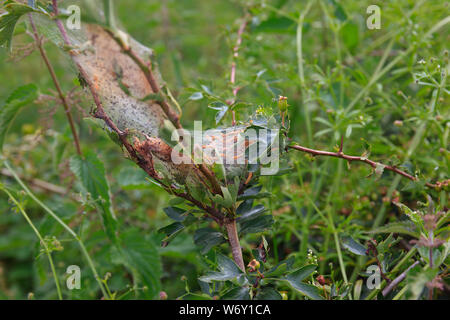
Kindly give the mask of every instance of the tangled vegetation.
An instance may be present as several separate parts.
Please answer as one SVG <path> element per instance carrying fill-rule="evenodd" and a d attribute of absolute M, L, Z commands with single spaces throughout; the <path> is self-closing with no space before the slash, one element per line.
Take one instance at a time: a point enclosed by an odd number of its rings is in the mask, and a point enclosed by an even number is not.
<path fill-rule="evenodd" d="M 262 0 L 218 2 L 210 1 L 22 1 L 6 0 L 0 5 L 0 59 L 2 66 L 0 96 L 1 197 L 0 204 L 0 298 L 73 299 L 367 299 L 446 299 L 448 295 L 449 212 L 448 207 L 449 132 L 448 37 L 450 19 L 447 1 L 380 1 L 381 28 L 369 28 L 370 4 L 365 1 L 316 1 Z M 81 9 L 81 27 L 69 28 L 72 4 Z M 196 140 L 200 120 L 203 138 Z M 80 277 L 72 276 L 78 267 Z"/>

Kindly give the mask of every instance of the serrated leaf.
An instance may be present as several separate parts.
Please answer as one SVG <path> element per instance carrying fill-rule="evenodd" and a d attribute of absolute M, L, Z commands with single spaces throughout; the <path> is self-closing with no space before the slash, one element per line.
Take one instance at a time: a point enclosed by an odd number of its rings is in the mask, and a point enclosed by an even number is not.
<path fill-rule="evenodd" d="M 2 150 L 6 134 L 14 119 L 22 107 L 23 107 L 30 103 L 36 99 L 38 95 L 38 91 L 37 87 L 33 84 L 29 84 L 20 87 L 13 91 L 6 101 L 5 105 L 2 106 L 0 110 L 0 151 Z"/>
<path fill-rule="evenodd" d="M 210 251 L 211 248 L 222 243 L 226 242 L 226 240 L 221 232 L 218 232 L 218 231 L 211 228 L 199 228 L 201 229 L 197 229 L 194 235 L 194 243 L 199 246 L 201 247 L 201 254 L 205 254 Z"/>
<path fill-rule="evenodd" d="M 7 14 L 0 15 L 0 46 L 6 46 L 9 50 L 11 49 L 12 37 L 17 23 L 22 16 L 27 13 L 35 11 L 36 10 L 27 5 L 12 1 L 5 1 L 2 6 L 7 12 Z"/>
<path fill-rule="evenodd" d="M 121 169 L 116 179 L 119 185 L 123 189 L 128 190 L 141 189 L 145 188 L 149 185 L 146 181 L 147 176 L 144 171 L 136 167 L 126 167 Z"/>
<path fill-rule="evenodd" d="M 217 254 L 217 260 L 219 272 L 210 272 L 203 276 L 198 279 L 209 283 L 213 281 L 224 281 L 236 279 L 238 276 L 242 275 L 242 271 L 239 268 L 234 262 L 234 261 L 225 256 L 221 254 Z"/>
<path fill-rule="evenodd" d="M 116 239 L 117 223 L 115 215 L 111 204 L 109 186 L 106 178 L 105 169 L 102 162 L 92 151 L 86 154 L 84 159 L 78 155 L 73 156 L 70 160 L 70 168 L 80 182 L 85 193 L 89 193 L 97 208 L 100 211 L 104 228 L 109 238 L 114 241 Z"/>
<path fill-rule="evenodd" d="M 131 231 L 121 234 L 120 239 L 122 247 L 123 264 L 129 269 L 133 275 L 133 280 L 136 286 L 145 286 L 147 289 L 143 291 L 146 297 L 150 299 L 156 298 L 161 290 L 161 285 L 160 280 L 162 272 L 160 258 L 156 247 L 153 242 L 137 232 L 133 231 Z"/>

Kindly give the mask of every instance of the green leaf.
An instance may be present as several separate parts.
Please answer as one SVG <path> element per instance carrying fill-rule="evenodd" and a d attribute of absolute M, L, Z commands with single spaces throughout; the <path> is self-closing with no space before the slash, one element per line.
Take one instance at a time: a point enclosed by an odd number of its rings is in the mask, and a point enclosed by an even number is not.
<path fill-rule="evenodd" d="M 132 273 L 135 285 L 145 286 L 147 289 L 143 291 L 146 297 L 151 299 L 156 298 L 161 290 L 161 285 L 160 280 L 162 272 L 160 258 L 155 244 L 149 239 L 147 239 L 139 233 L 134 231 L 131 231 L 121 234 L 120 239 L 123 247 L 122 251 L 124 264 Z"/>
<path fill-rule="evenodd" d="M 249 289 L 245 287 L 235 287 L 224 294 L 221 298 L 221 299 L 226 300 L 250 300 Z"/>
<path fill-rule="evenodd" d="M 256 218 L 266 211 L 265 206 L 260 204 L 244 212 L 240 211 L 242 212 L 240 216 L 236 219 L 240 222 L 246 221 L 249 220 Z"/>
<path fill-rule="evenodd" d="M 314 300 L 323 300 L 325 299 L 321 296 L 318 288 L 312 285 L 304 283 L 295 283 L 289 282 L 294 289 L 295 289 L 304 295 Z"/>
<path fill-rule="evenodd" d="M 273 277 L 287 273 L 285 272 L 289 270 L 290 270 L 292 266 L 295 261 L 295 258 L 291 256 L 291 257 L 278 263 L 278 264 L 266 272 L 264 274 L 265 277 Z"/>
<path fill-rule="evenodd" d="M 260 290 L 255 297 L 256 300 L 282 300 L 282 297 L 278 291 L 270 287 L 265 287 Z"/>
<path fill-rule="evenodd" d="M 316 269 L 317 265 L 310 264 L 300 268 L 290 273 L 286 276 L 286 280 L 294 282 L 299 282 L 303 280 L 313 273 Z"/>
<path fill-rule="evenodd" d="M 211 248 L 222 243 L 226 242 L 226 240 L 221 232 L 219 232 L 211 228 L 199 228 L 201 229 L 197 229 L 194 235 L 194 243 L 199 246 L 201 247 L 201 254 L 205 254 L 210 251 Z"/>
<path fill-rule="evenodd" d="M 308 297 L 314 300 L 323 300 L 323 297 L 319 293 L 318 288 L 312 285 L 301 282 L 313 273 L 317 267 L 316 265 L 307 265 L 291 273 L 286 276 L 286 281 L 288 281 L 291 286 L 298 291 Z"/>
<path fill-rule="evenodd" d="M 187 99 L 192 100 L 199 100 L 203 99 L 203 95 L 202 92 L 195 92 Z"/>
<path fill-rule="evenodd" d="M 343 248 L 344 248 L 357 255 L 366 256 L 366 249 L 364 246 L 357 242 L 351 237 L 345 237 L 341 240 L 342 244 Z"/>
<path fill-rule="evenodd" d="M 239 196 L 237 200 L 257 199 L 259 199 L 269 197 L 271 196 L 271 194 L 267 192 L 260 193 L 262 186 L 256 186 L 245 190 L 243 194 Z"/>
<path fill-rule="evenodd" d="M 433 269 L 423 270 L 421 266 L 416 266 L 407 272 L 406 282 L 407 284 L 407 291 L 406 295 L 407 299 L 412 300 L 418 300 L 424 291 L 425 287 L 427 283 L 433 280 L 436 275 L 438 271 L 437 269 Z"/>
<path fill-rule="evenodd" d="M 254 200 L 253 199 L 250 199 L 243 201 L 239 206 L 236 211 L 237 215 L 241 215 L 248 211 L 252 208 Z"/>
<path fill-rule="evenodd" d="M 223 255 L 219 253 L 217 256 L 217 260 L 219 272 L 210 272 L 203 276 L 199 278 L 199 280 L 210 283 L 212 281 L 223 281 L 232 280 L 243 274 L 239 268 L 234 261 Z"/>
<path fill-rule="evenodd" d="M 36 10 L 31 7 L 30 6 L 13 1 L 7 1 L 3 2 L 2 9 L 7 10 L 7 14 L 0 15 L 0 46 L 6 46 L 10 51 L 11 49 L 12 38 L 14 31 L 15 27 L 19 19 L 25 14 Z"/>
<path fill-rule="evenodd" d="M 213 102 L 207 106 L 211 109 L 220 111 L 216 114 L 215 118 L 216 122 L 216 125 L 220 123 L 220 122 L 223 118 L 228 110 L 228 105 L 218 101 L 214 102 Z"/>
<path fill-rule="evenodd" d="M 272 215 L 263 215 L 265 216 L 260 216 L 250 220 L 242 221 L 244 222 L 239 222 L 240 226 L 240 231 L 238 231 L 242 234 L 253 233 L 257 233 L 262 232 L 269 229 L 274 222 Z"/>
<path fill-rule="evenodd" d="M 347 22 L 340 30 L 343 41 L 346 46 L 349 50 L 351 53 L 355 50 L 359 43 L 359 32 L 358 27 L 355 23 L 349 22 Z"/>
<path fill-rule="evenodd" d="M 110 239 L 114 242 L 116 239 L 117 223 L 115 215 L 111 204 L 109 186 L 106 178 L 105 169 L 102 163 L 93 151 L 86 154 L 84 159 L 78 155 L 73 156 L 70 160 L 70 168 L 81 183 L 84 192 L 89 193 L 96 207 L 100 212 L 102 217 L 104 229 Z"/>
<path fill-rule="evenodd" d="M 341 21 L 343 21 L 347 20 L 347 15 L 344 9 L 338 1 L 334 0 L 330 0 L 328 1 L 332 4 L 335 9 L 334 14 L 337 19 Z"/>
<path fill-rule="evenodd" d="M 2 106 L 0 110 L 0 151 L 2 150 L 6 134 L 14 119 L 20 110 L 20 109 L 33 101 L 37 98 L 38 94 L 38 88 L 33 84 L 29 84 L 20 87 L 13 91 L 6 101 L 5 105 Z"/>
<path fill-rule="evenodd" d="M 423 219 L 421 214 L 419 213 L 421 212 L 411 210 L 410 208 L 403 204 L 396 202 L 393 203 L 398 207 L 399 207 L 403 214 L 407 215 L 410 220 L 418 227 L 420 228 L 423 227 Z"/>
<path fill-rule="evenodd" d="M 384 233 L 397 233 L 409 235 L 416 238 L 419 238 L 420 234 L 417 230 L 417 228 L 413 222 L 409 221 L 403 221 L 401 222 L 393 222 L 383 226 L 374 229 L 367 232 L 367 233 L 371 234 Z"/>
<path fill-rule="evenodd" d="M 187 211 L 186 210 L 176 207 L 167 207 L 163 209 L 163 210 L 169 218 L 170 218 L 176 221 L 181 222 L 186 219 L 186 215 L 183 214 Z"/>
<path fill-rule="evenodd" d="M 178 222 L 175 222 L 171 224 L 158 230 L 159 233 L 161 233 L 165 234 L 165 238 L 162 241 L 162 246 L 167 246 L 185 227 L 182 223 Z"/>
<path fill-rule="evenodd" d="M 126 167 L 122 168 L 116 178 L 119 185 L 122 189 L 129 190 L 144 189 L 149 185 L 146 180 L 147 176 L 145 172 L 139 168 L 135 167 Z"/>
<path fill-rule="evenodd" d="M 257 26 L 252 30 L 255 32 L 278 33 L 295 33 L 296 28 L 296 24 L 293 20 L 286 17 L 273 17 L 263 21 Z"/>

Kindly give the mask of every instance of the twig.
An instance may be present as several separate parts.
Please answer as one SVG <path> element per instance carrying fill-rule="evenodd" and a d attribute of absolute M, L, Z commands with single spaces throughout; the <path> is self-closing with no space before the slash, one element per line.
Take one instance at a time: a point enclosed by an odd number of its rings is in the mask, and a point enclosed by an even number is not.
<path fill-rule="evenodd" d="M 399 284 L 405 278 L 408 271 L 413 268 L 418 264 L 419 264 L 419 261 L 416 261 L 403 272 L 396 278 L 385 288 L 383 289 L 382 294 L 384 296 L 385 296 Z"/>
<path fill-rule="evenodd" d="M 46 65 L 59 96 L 65 111 L 66 116 L 68 120 L 72 133 L 74 140 L 74 142 L 78 155 L 82 156 L 82 153 L 79 140 L 74 123 L 66 97 L 63 93 L 60 85 L 53 68 L 48 58 L 44 48 L 43 49 L 42 41 L 38 34 L 37 29 L 31 14 L 28 14 L 33 33 L 34 40 L 39 50 L 40 54 Z"/>
<path fill-rule="evenodd" d="M 67 195 L 68 191 L 68 190 L 62 187 L 48 182 L 40 179 L 25 179 L 21 176 L 22 179 L 26 180 L 31 184 L 41 189 L 55 193 L 62 195 Z M 0 172 L 1 175 L 9 177 L 13 177 L 13 175 L 9 170 L 5 169 L 1 169 Z"/>
<path fill-rule="evenodd" d="M 347 155 L 342 152 L 342 144 L 339 152 L 333 152 L 317 150 L 309 148 L 304 147 L 299 145 L 292 145 L 287 147 L 289 148 L 308 153 L 314 156 L 327 156 L 345 159 L 349 162 L 356 161 L 365 163 L 369 165 L 375 169 L 381 165 L 385 170 L 391 171 L 413 181 L 417 181 L 419 179 L 401 170 L 394 166 L 387 165 L 381 164 L 383 163 L 376 162 L 365 157 L 359 156 L 353 156 Z M 433 184 L 428 182 L 424 184 L 428 187 L 435 189 L 439 187 L 439 184 Z"/>

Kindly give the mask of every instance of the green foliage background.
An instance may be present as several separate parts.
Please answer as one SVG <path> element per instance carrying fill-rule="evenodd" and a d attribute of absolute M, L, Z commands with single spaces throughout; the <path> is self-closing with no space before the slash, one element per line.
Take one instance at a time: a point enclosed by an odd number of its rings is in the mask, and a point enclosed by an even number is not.
<path fill-rule="evenodd" d="M 427 31 L 450 14 L 448 2 L 443 0 L 429 1 L 312 1 L 311 11 L 304 17 L 302 46 L 304 82 L 300 78 L 296 20 L 308 1 L 274 0 L 270 1 L 238 1 L 183 0 L 145 1 L 116 1 L 116 9 L 122 25 L 134 38 L 155 50 L 162 75 L 183 108 L 182 124 L 189 129 L 197 119 L 214 127 L 216 111 L 209 108 L 207 99 L 189 100 L 193 92 L 201 92 L 205 85 L 218 96 L 231 97 L 229 75 L 236 35 L 246 7 L 250 6 L 252 19 L 244 35 L 237 62 L 237 85 L 242 86 L 238 99 L 256 105 L 269 104 L 279 95 L 288 96 L 292 138 L 305 146 L 328 150 L 337 147 L 341 135 L 345 135 L 344 152 L 360 156 L 370 144 L 371 157 L 385 163 L 398 161 L 414 174 L 431 181 L 448 179 L 449 160 L 449 88 L 441 74 L 449 71 L 448 59 L 449 25 L 445 26 L 430 38 L 423 38 Z M 76 162 L 70 129 L 61 106 L 53 101 L 26 104 L 11 125 L 2 153 L 30 186 L 35 178 L 65 187 L 69 191 L 64 196 L 33 187 L 35 194 L 77 232 L 83 240 L 102 278 L 109 272 L 108 287 L 121 298 L 156 298 L 163 289 L 169 297 L 200 298 L 201 287 L 197 280 L 216 264 L 216 251 L 230 253 L 226 242 L 205 254 L 193 241 L 194 227 L 189 227 L 166 247 L 159 246 L 164 235 L 156 231 L 171 222 L 162 209 L 169 205 L 170 197 L 161 189 L 147 181 L 144 174 L 131 162 L 122 157 L 119 149 L 102 130 L 85 119 L 92 104 L 82 97 L 78 106 L 72 108 L 84 153 L 98 155 L 100 164 L 92 169 Z M 379 178 L 371 175 L 370 168 L 352 162 L 350 169 L 344 161 L 331 158 L 314 159 L 291 150 L 285 160 L 293 170 L 287 175 L 262 178 L 263 190 L 272 193 L 272 197 L 260 200 L 274 215 L 275 225 L 264 234 L 269 244 L 269 263 L 274 264 L 293 256 L 295 265 L 302 266 L 309 262 L 308 249 L 318 258 L 318 273 L 340 285 L 347 281 L 354 284 L 367 264 L 345 240 L 350 237 L 362 244 L 374 237 L 383 241 L 388 234 L 372 235 L 367 231 L 405 218 L 392 202 L 392 198 L 414 208 L 430 194 L 441 209 L 449 205 L 446 191 L 435 192 L 386 172 Z M 25 299 L 30 291 L 39 299 L 56 299 L 57 295 L 46 257 L 40 253 L 39 242 L 22 216 L 14 211 L 6 195 L 0 196 L 0 299 Z M 75 241 L 34 202 L 20 192 L 21 188 L 4 172 L 1 182 L 18 191 L 16 196 L 24 201 L 26 210 L 43 236 L 56 237 L 64 249 L 52 253 L 65 298 L 92 299 L 99 297 L 98 287 Z M 0 105 L 4 106 L 11 93 L 24 84 L 34 84 L 42 95 L 55 96 L 54 87 L 37 50 L 21 60 L 31 39 L 20 22 L 13 43 L 13 58 L 3 47 L 0 51 Z M 45 47 L 66 92 L 80 89 L 73 68 L 49 41 Z M 88 198 L 85 191 L 91 188 L 73 176 L 75 166 L 87 175 L 105 171 L 108 182 L 100 180 L 98 192 L 110 192 L 112 204 L 95 203 L 95 194 Z M 117 218 L 118 239 L 126 255 L 121 255 L 101 226 L 101 212 L 112 209 Z M 65 287 L 66 268 L 73 264 L 82 267 L 82 289 L 69 291 Z M 366 26 L 366 7 L 377 3 L 381 8 L 381 30 L 368 30 Z M 261 233 L 247 235 L 241 239 L 245 260 L 250 261 L 251 250 L 261 242 Z M 386 268 L 405 254 L 409 239 L 406 235 L 405 241 L 389 250 Z M 276 290 L 286 290 L 291 299 L 304 297 L 281 282 Z M 227 113 L 222 122 L 230 125 L 231 117 Z M 345 277 L 338 265 L 345 266 Z M 205 222 L 203 227 L 216 227 Z M 365 94 L 355 101 L 362 90 Z"/>

